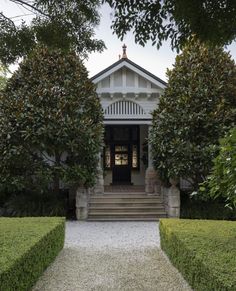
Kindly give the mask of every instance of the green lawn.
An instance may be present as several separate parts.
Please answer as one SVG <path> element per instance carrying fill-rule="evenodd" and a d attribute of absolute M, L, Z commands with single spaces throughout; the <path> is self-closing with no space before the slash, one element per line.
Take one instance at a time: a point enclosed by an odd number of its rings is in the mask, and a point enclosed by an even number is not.
<path fill-rule="evenodd" d="M 13 290 L 27 290 L 31 288 L 45 269 L 55 258 L 64 245 L 65 222 L 64 218 L 51 218 L 43 217 L 41 218 L 0 218 L 0 290 L 8 291 Z"/>
<path fill-rule="evenodd" d="M 177 267 L 184 277 L 195 290 L 209 291 L 218 290 L 236 290 L 236 222 L 231 221 L 201 220 L 169 219 L 162 219 L 160 222 L 161 246 L 164 251 L 168 256 L 173 264 Z"/>

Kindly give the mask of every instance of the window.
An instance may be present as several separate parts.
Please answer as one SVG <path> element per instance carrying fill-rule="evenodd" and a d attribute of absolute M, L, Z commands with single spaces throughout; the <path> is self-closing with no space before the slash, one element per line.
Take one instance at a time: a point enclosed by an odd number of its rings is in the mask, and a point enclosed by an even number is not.
<path fill-rule="evenodd" d="M 119 146 L 115 146 L 115 152 L 128 152 L 128 146 L 124 146 L 123 145 Z"/>
<path fill-rule="evenodd" d="M 128 154 L 115 154 L 115 165 L 128 165 Z"/>

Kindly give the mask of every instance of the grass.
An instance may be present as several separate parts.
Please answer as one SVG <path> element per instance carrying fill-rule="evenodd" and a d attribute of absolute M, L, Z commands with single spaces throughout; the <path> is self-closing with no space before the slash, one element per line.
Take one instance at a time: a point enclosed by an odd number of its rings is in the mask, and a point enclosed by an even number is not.
<path fill-rule="evenodd" d="M 13 291 L 29 290 L 35 283 L 39 277 L 47 267 L 55 258 L 64 245 L 64 229 L 65 225 L 64 218 L 49 218 L 46 217 L 42 218 L 0 218 L 0 290 L 8 291 L 15 290 Z"/>
<path fill-rule="evenodd" d="M 173 264 L 177 267 L 184 277 L 195 290 L 207 291 L 218 290 L 222 291 L 225 290 L 236 290 L 236 222 L 230 221 L 202 220 L 170 219 L 162 219 L 160 223 L 161 245 L 162 248 L 168 256 Z"/>

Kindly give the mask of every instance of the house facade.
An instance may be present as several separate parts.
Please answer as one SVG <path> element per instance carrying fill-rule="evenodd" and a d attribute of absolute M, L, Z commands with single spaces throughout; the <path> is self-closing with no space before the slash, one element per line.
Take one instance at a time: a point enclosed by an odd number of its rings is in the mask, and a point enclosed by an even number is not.
<path fill-rule="evenodd" d="M 123 53 L 120 59 L 116 62 L 93 77 L 92 81 L 96 84 L 98 97 L 100 99 L 104 114 L 105 136 L 105 146 L 102 153 L 101 168 L 103 169 L 104 185 L 117 185 L 122 184 L 127 185 L 148 186 L 148 177 L 153 174 L 151 151 L 148 142 L 148 138 L 152 117 L 152 112 L 158 105 L 159 98 L 166 86 L 165 82 L 128 59 L 126 52 L 126 47 L 124 44 L 123 49 Z M 145 191 L 152 192 L 155 190 L 150 188 Z"/>
<path fill-rule="evenodd" d="M 148 141 L 150 130 L 152 123 L 152 112 L 158 105 L 161 94 L 162 95 L 167 84 L 162 80 L 127 58 L 126 47 L 124 44 L 123 49 L 123 53 L 119 60 L 91 78 L 96 86 L 98 95 L 103 109 L 105 133 L 104 134 L 104 147 L 99 155 L 97 183 L 93 189 L 78 189 L 76 193 L 76 213 L 77 219 L 100 220 L 154 220 L 164 217 L 178 217 L 180 210 L 180 193 L 176 185 L 176 181 L 171 181 L 171 187 L 166 188 L 161 184 L 156 172 L 153 167 L 151 151 L 151 147 Z"/>

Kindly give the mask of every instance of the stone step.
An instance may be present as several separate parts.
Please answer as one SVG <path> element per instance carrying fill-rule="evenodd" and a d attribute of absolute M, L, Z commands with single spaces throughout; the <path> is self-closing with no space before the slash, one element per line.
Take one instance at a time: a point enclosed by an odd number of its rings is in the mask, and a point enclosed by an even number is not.
<path fill-rule="evenodd" d="M 155 204 L 159 205 L 164 203 L 160 200 L 136 200 L 132 199 L 132 201 L 126 200 L 115 200 L 109 199 L 109 201 L 105 201 L 101 200 L 97 201 L 90 201 L 89 205 L 96 205 L 94 204 L 101 205 L 106 205 L 119 204 L 123 205 L 128 204 L 136 204 L 140 205 L 141 204 L 145 204 L 150 205 Z"/>
<path fill-rule="evenodd" d="M 152 217 L 166 216 L 166 214 L 165 212 L 160 210 L 161 211 L 150 211 L 142 212 L 138 211 L 134 212 L 127 211 L 123 211 L 117 212 L 119 211 L 114 212 L 110 211 L 96 212 L 95 211 L 92 213 L 89 212 L 89 218 L 94 217 L 131 217 Z"/>
<path fill-rule="evenodd" d="M 113 196 L 114 195 L 125 195 L 129 196 L 142 195 L 149 195 L 145 192 L 103 192 L 105 193 L 101 195 L 107 195 L 105 196 L 109 195 Z M 156 194 L 150 194 L 153 195 L 158 195 Z"/>
<path fill-rule="evenodd" d="M 137 199 L 144 200 L 142 199 L 153 200 L 157 200 L 162 201 L 162 198 L 158 196 L 146 196 L 148 195 L 142 196 L 133 196 L 129 195 L 125 196 L 110 196 L 100 195 L 102 196 L 96 195 L 98 196 L 91 196 L 90 199 L 91 201 L 96 200 L 98 201 L 101 200 L 111 199 L 115 201 L 117 199 L 125 199 L 132 200 L 136 199 L 139 200 Z"/>
<path fill-rule="evenodd" d="M 112 193 L 96 194 L 98 195 L 92 194 L 91 197 L 160 197 L 160 195 L 158 194 L 150 194 L 143 192 L 144 193 L 139 192 L 141 193 L 128 193 L 123 192 L 119 193 Z"/>
<path fill-rule="evenodd" d="M 117 205 L 111 204 L 113 205 L 101 205 L 97 206 L 91 205 L 89 208 L 89 210 L 96 210 L 94 209 L 101 210 L 119 209 L 124 210 L 122 209 L 128 210 L 139 209 L 137 210 L 142 209 L 142 210 L 145 209 L 147 210 L 152 209 L 164 209 L 164 206 L 160 204 L 161 205 L 151 205 L 153 204 L 147 205 L 130 205 L 130 204 L 119 206 L 121 205 Z"/>
<path fill-rule="evenodd" d="M 115 202 L 113 203 L 122 202 L 128 202 L 149 203 L 157 203 L 162 202 L 162 200 L 161 198 L 147 197 L 111 197 L 113 198 L 107 197 L 91 197 L 90 200 L 90 202 Z"/>
<path fill-rule="evenodd" d="M 88 218 L 87 221 L 102 221 L 100 222 L 107 221 L 159 221 L 159 218 L 155 217 L 140 217 L 142 218 L 138 217 L 108 217 L 100 218 L 102 217 L 98 217 L 96 218 Z M 160 218 L 162 218 L 161 216 Z"/>
<path fill-rule="evenodd" d="M 155 206 L 159 205 L 163 205 L 163 202 L 161 201 L 151 201 L 145 200 L 141 201 L 135 200 L 118 200 L 114 201 L 112 200 L 108 200 L 106 201 L 90 201 L 89 205 L 93 206 L 96 205 L 100 206 L 103 205 L 103 204 L 108 206 L 108 205 L 112 206 L 112 204 L 115 205 L 137 205 L 155 205 Z"/>
<path fill-rule="evenodd" d="M 98 208 L 97 207 L 93 208 L 89 208 L 89 215 L 100 213 L 106 214 L 107 213 L 122 213 L 126 214 L 139 213 L 140 215 L 144 213 L 158 213 L 163 212 L 164 214 L 164 208 L 162 207 L 155 207 L 149 206 L 151 207 L 114 207 L 106 208 L 102 207 Z"/>
<path fill-rule="evenodd" d="M 142 208 L 149 208 L 151 207 L 164 208 L 164 205 L 161 203 L 113 203 L 107 202 L 109 203 L 91 203 L 89 204 L 89 208 L 101 208 L 103 207 L 107 209 L 112 208 L 118 208 L 116 207 L 125 208 L 129 207 Z"/>

